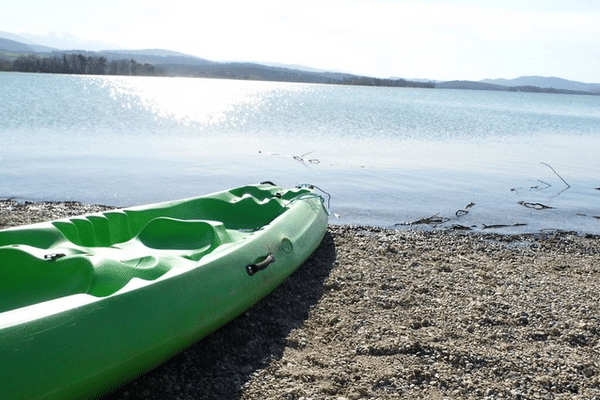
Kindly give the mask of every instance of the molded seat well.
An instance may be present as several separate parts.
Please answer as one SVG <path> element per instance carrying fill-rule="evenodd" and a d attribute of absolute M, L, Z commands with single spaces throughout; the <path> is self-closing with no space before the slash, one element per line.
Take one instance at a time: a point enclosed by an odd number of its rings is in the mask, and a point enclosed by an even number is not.
<path fill-rule="evenodd" d="M 90 261 L 80 256 L 71 258 L 60 258 L 56 260 L 47 260 L 36 256 L 24 246 L 20 247 L 6 247 L 0 248 L 0 312 L 6 311 L 38 303 L 44 301 L 77 293 L 85 293 L 89 288 L 93 278 L 94 271 Z"/>
<path fill-rule="evenodd" d="M 156 279 L 178 264 L 197 261 L 223 243 L 232 242 L 238 235 L 230 236 L 226 230 L 254 231 L 268 224 L 286 210 L 283 200 L 273 197 L 271 191 L 250 187 L 220 193 L 214 196 L 167 203 L 148 208 L 109 211 L 104 213 L 55 221 L 48 225 L 34 228 L 20 228 L 0 233 L 0 273 L 0 312 L 56 298 L 78 293 L 87 293 L 98 296 L 110 295 L 124 286 L 134 277 L 150 280 Z M 53 260 L 40 259 L 39 249 L 67 253 L 64 257 Z M 135 242 L 143 244 L 148 250 L 147 254 L 139 254 L 139 247 Z M 132 243 L 136 251 L 128 257 L 128 242 Z"/>

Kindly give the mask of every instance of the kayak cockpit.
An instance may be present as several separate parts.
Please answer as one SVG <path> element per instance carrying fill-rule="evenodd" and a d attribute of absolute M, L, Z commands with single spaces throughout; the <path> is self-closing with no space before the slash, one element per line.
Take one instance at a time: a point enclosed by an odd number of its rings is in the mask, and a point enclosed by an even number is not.
<path fill-rule="evenodd" d="M 270 223 L 287 209 L 285 198 L 273 194 L 271 190 L 247 186 L 209 196 L 157 204 L 152 207 L 143 206 L 60 220 L 31 227 L 10 229 L 0 233 L 0 312 L 74 294 L 83 293 L 101 297 L 110 295 L 121 289 L 134 277 L 150 281 L 157 279 L 173 268 L 195 266 L 201 258 L 223 245 L 239 241 Z"/>

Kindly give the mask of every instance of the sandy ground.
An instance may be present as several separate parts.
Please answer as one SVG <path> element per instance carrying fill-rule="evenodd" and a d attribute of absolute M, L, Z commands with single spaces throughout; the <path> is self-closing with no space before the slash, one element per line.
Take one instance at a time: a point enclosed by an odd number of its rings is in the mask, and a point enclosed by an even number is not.
<path fill-rule="evenodd" d="M 599 316 L 600 238 L 564 232 L 512 236 L 442 231 L 404 230 L 398 231 L 364 227 L 331 226 L 323 242 L 310 259 L 282 285 L 245 314 L 157 368 L 105 398 L 110 399 L 349 399 L 600 399 L 600 321 Z M 0 228 L 106 209 L 77 203 L 16 203 L 3 200 L 0 204 Z"/>

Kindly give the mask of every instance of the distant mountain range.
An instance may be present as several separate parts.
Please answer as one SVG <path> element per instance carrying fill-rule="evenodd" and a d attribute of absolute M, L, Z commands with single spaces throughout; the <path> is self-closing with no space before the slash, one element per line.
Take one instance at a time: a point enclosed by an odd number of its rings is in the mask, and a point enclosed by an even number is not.
<path fill-rule="evenodd" d="M 132 50 L 123 49 L 116 45 L 94 41 L 82 41 L 71 35 L 54 33 L 46 36 L 38 36 L 26 34 L 19 35 L 0 31 L 0 58 L 14 59 L 21 55 L 35 54 L 45 56 L 57 53 L 81 53 L 87 56 L 105 57 L 109 60 L 120 59 L 132 59 L 140 63 L 149 63 L 161 69 L 166 75 L 268 80 L 319 83 L 338 83 L 355 81 L 365 82 L 405 80 L 398 78 L 388 80 L 378 80 L 374 78 L 360 77 L 349 73 L 326 71 L 298 65 L 288 65 L 275 63 L 217 62 L 173 51 L 160 49 Z M 555 77 L 525 76 L 513 79 L 486 79 L 479 81 L 428 81 L 432 87 L 443 89 L 455 89 L 536 92 L 600 95 L 600 84 L 578 82 Z M 424 83 L 425 79 L 408 80 L 406 83 Z"/>
<path fill-rule="evenodd" d="M 488 79 L 480 81 L 458 81 L 436 82 L 436 88 L 447 89 L 481 90 L 498 91 L 527 92 L 549 93 L 570 94 L 588 94 L 600 95 L 600 84 L 592 84 L 566 80 L 561 78 L 552 77 L 530 76 L 525 76 L 509 80 L 505 79 Z"/>
<path fill-rule="evenodd" d="M 518 78 L 507 80 L 509 79 L 486 79 L 479 82 L 512 87 L 525 86 L 534 86 L 544 88 L 551 88 L 565 90 L 569 90 L 593 92 L 600 92 L 600 84 L 590 83 L 585 83 L 554 77 L 528 76 L 523 76 Z"/>
<path fill-rule="evenodd" d="M 27 52 L 39 52 L 41 53 L 50 52 L 57 49 L 45 46 L 37 45 L 33 43 L 29 43 L 29 41 L 17 40 L 10 38 L 12 37 L 19 38 L 15 35 L 5 34 L 4 32 L 0 32 L 0 50 L 3 51 Z"/>
<path fill-rule="evenodd" d="M 21 34 L 19 35 L 7 32 L 0 31 L 0 38 L 8 39 L 26 44 L 30 46 L 37 52 L 47 52 L 65 50 L 74 50 L 97 51 L 109 48 L 112 49 L 122 49 L 122 47 L 112 44 L 98 41 L 82 40 L 74 36 L 67 33 L 52 33 L 43 36 L 30 34 Z"/>

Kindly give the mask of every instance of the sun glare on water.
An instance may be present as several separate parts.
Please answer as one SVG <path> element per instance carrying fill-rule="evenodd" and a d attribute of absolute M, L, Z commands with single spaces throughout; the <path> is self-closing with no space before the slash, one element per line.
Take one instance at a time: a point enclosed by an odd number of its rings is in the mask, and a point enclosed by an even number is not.
<path fill-rule="evenodd" d="M 199 124 L 204 125 L 212 125 L 225 123 L 236 124 L 230 119 L 239 119 L 245 116 L 237 111 L 242 107 L 249 111 L 260 108 L 266 95 L 273 89 L 273 85 L 240 85 L 240 81 L 180 78 L 119 78 L 104 79 L 103 85 L 107 86 L 113 99 L 121 102 L 123 107 L 129 108 L 137 106 L 150 112 L 158 119 L 169 119 L 185 125 Z"/>

